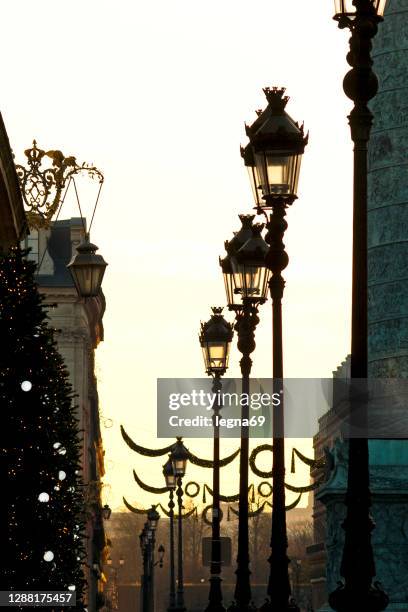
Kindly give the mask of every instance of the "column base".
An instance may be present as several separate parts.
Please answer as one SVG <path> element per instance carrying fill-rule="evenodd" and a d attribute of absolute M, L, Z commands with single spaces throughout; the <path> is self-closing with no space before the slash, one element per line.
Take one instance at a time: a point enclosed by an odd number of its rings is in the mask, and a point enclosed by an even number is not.
<path fill-rule="evenodd" d="M 329 604 L 334 611 L 339 612 L 349 612 L 352 610 L 364 612 L 381 612 L 387 608 L 389 601 L 388 597 L 381 588 L 380 584 L 376 583 L 366 592 L 358 591 L 349 589 L 341 582 L 337 589 L 329 595 Z"/>
<path fill-rule="evenodd" d="M 259 608 L 259 612 L 300 612 L 299 608 L 295 602 L 296 601 L 292 598 L 285 603 L 283 605 L 268 598 L 263 605 Z M 351 612 L 350 610 L 347 612 Z"/>
<path fill-rule="evenodd" d="M 227 612 L 257 612 L 257 609 L 253 602 L 251 602 L 248 604 L 240 605 L 234 601 L 227 607 Z"/>
<path fill-rule="evenodd" d="M 222 580 L 219 575 L 212 575 L 209 580 L 210 583 L 209 600 L 207 607 L 205 608 L 205 612 L 227 612 L 223 604 L 222 591 L 221 586 Z"/>

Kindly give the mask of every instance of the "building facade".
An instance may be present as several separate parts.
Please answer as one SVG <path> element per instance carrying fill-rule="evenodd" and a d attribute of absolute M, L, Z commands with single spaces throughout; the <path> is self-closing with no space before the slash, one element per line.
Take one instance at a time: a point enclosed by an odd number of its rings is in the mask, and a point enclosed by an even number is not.
<path fill-rule="evenodd" d="M 31 230 L 30 234 L 25 240 L 25 245 L 31 249 L 29 258 L 35 260 L 38 266 L 37 280 L 48 311 L 51 326 L 55 328 L 58 347 L 68 369 L 77 407 L 82 443 L 82 465 L 87 518 L 86 531 L 87 563 L 85 569 L 88 586 L 87 600 L 89 612 L 94 612 L 102 598 L 102 572 L 103 558 L 106 541 L 101 510 L 101 479 L 104 474 L 103 450 L 99 420 L 99 407 L 95 368 L 95 351 L 99 343 L 103 338 L 103 325 L 102 320 L 105 308 L 105 301 L 102 292 L 98 297 L 84 300 L 78 296 L 67 266 L 78 245 L 84 238 L 84 228 L 81 218 L 74 218 L 53 222 L 49 229 Z"/>
<path fill-rule="evenodd" d="M 27 223 L 17 176 L 12 152 L 3 120 L 0 113 L 0 252 L 6 252 L 10 246 L 17 244 L 28 232 Z"/>

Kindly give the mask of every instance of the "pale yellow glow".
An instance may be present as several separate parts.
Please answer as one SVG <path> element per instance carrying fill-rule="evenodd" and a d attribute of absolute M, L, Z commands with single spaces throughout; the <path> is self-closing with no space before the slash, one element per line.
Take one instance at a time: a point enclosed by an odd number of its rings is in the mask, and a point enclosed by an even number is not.
<path fill-rule="evenodd" d="M 240 226 L 237 214 L 251 211 L 253 205 L 249 182 L 238 149 L 245 140 L 244 122 L 252 123 L 256 109 L 265 105 L 262 86 L 286 86 L 291 99 L 286 110 L 310 130 L 310 142 L 304 155 L 299 185 L 299 199 L 288 213 L 289 228 L 285 240 L 291 263 L 285 272 L 284 323 L 285 374 L 294 377 L 329 376 L 349 351 L 351 215 L 351 148 L 346 117 L 350 106 L 340 87 L 346 68 L 347 33 L 338 31 L 332 19 L 333 5 L 326 0 L 310 3 L 303 0 L 149 0 L 90 0 L 69 2 L 18 0 L 2 5 L 2 58 L 2 111 L 17 160 L 35 137 L 43 148 L 61 149 L 65 153 L 94 163 L 105 172 L 106 181 L 91 237 L 109 264 L 103 286 L 107 301 L 105 340 L 97 351 L 97 372 L 102 414 L 113 421 L 111 429 L 103 429 L 106 452 L 106 500 L 115 509 L 124 494 L 130 502 L 148 506 L 153 499 L 139 490 L 132 477 L 133 467 L 153 485 L 164 486 L 161 468 L 166 459 L 140 459 L 122 442 L 118 425 L 123 424 L 135 439 L 149 447 L 165 446 L 168 441 L 155 439 L 156 377 L 204 377 L 198 334 L 200 320 L 208 320 L 211 306 L 226 303 L 218 259 L 224 244 Z M 271 315 L 269 302 L 262 309 L 252 373 L 259 378 L 271 376 Z M 237 492 L 236 471 L 223 471 L 223 491 Z M 190 440 L 186 445 L 210 459 L 212 443 Z M 239 376 L 239 356 L 235 344 L 231 353 L 229 376 Z M 188 478 L 209 482 L 211 475 L 189 467 Z M 79 214 L 70 198 L 59 218 Z M 96 193 L 93 187 L 83 187 L 88 211 Z M 306 482 L 306 470 L 291 482 Z M 237 443 L 224 442 L 222 455 Z M 302 448 L 310 453 L 310 443 L 302 442 Z"/>

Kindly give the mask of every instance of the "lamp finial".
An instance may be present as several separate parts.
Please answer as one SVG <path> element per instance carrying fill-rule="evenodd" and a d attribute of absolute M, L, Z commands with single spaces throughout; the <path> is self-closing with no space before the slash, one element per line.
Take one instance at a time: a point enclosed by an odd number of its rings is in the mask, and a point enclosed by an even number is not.
<path fill-rule="evenodd" d="M 263 88 L 263 91 L 266 97 L 268 102 L 273 110 L 279 111 L 283 111 L 286 106 L 287 102 L 289 101 L 289 97 L 284 95 L 287 88 L 280 88 L 275 86 L 271 88 L 267 87 Z"/>

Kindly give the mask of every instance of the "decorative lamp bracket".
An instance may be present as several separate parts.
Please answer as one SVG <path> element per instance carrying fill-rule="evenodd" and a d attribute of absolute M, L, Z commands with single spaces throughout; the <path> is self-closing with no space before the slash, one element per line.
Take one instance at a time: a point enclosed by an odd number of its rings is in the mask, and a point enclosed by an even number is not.
<path fill-rule="evenodd" d="M 103 174 L 94 166 L 85 162 L 79 165 L 74 156 L 65 157 L 61 151 L 57 150 L 44 151 L 38 148 L 35 139 L 32 147 L 24 151 L 27 158 L 27 166 L 16 165 L 16 170 L 23 199 L 26 209 L 27 220 L 30 227 L 35 229 L 46 228 L 50 226 L 52 218 L 60 206 L 62 193 L 70 178 L 83 172 L 87 173 L 90 178 L 98 180 L 101 185 L 104 180 Z M 53 164 L 48 167 L 42 167 L 44 157 L 49 157 Z"/>

